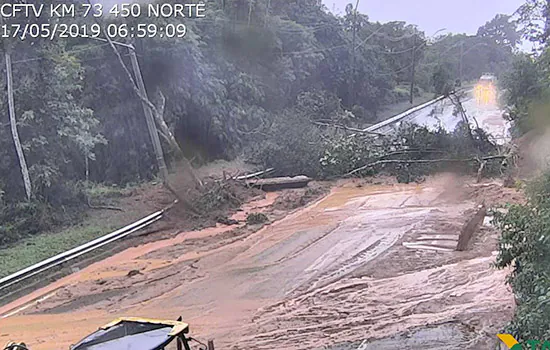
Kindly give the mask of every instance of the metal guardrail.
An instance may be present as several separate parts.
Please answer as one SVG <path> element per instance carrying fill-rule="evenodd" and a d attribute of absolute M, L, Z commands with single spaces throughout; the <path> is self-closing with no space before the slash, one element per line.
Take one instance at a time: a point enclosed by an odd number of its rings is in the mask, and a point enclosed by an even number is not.
<path fill-rule="evenodd" d="M 156 212 L 129 225 L 111 233 L 105 235 L 82 245 L 42 261 L 8 276 L 0 279 L 0 291 L 6 288 L 22 281 L 61 264 L 76 258 L 82 255 L 97 249 L 105 245 L 125 237 L 136 231 L 148 226 L 162 218 L 167 209 Z"/>
<path fill-rule="evenodd" d="M 442 100 L 446 97 L 444 96 L 440 96 L 437 98 L 432 100 L 418 106 L 412 108 L 395 116 L 376 124 L 369 127 L 363 130 L 366 133 L 370 132 L 374 132 L 379 129 L 386 126 L 397 122 L 410 115 L 411 114 L 430 106 L 433 104 Z"/>
<path fill-rule="evenodd" d="M 161 219 L 165 213 L 173 207 L 179 201 L 175 200 L 174 203 L 167 207 L 118 230 L 103 236 L 77 247 L 64 252 L 35 264 L 10 275 L 0 279 L 0 291 L 29 278 L 64 263 L 74 259 L 84 254 L 88 253 L 108 244 L 123 238 Z M 273 169 L 268 169 L 258 173 L 237 177 L 238 180 L 242 180 L 273 171 Z"/>
<path fill-rule="evenodd" d="M 395 116 L 376 124 L 369 127 L 363 130 L 363 132 L 368 133 L 376 133 L 376 131 L 384 127 L 398 122 L 405 118 L 413 113 L 417 112 L 434 104 L 445 99 L 447 97 L 443 95 L 436 98 L 425 103 L 409 109 Z M 468 93 L 474 90 L 467 88 L 460 88 L 455 92 L 464 92 Z"/>

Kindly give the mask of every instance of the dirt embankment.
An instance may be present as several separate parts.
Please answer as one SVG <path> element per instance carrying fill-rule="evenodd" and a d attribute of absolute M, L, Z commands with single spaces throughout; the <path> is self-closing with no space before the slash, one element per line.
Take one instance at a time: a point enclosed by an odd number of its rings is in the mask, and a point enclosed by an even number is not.
<path fill-rule="evenodd" d="M 242 224 L 230 226 L 220 224 L 200 231 L 183 232 L 126 250 L 70 276 L 24 300 L 0 310 L 0 314 L 10 310 L 18 313 L 0 321 L 0 342 L 15 339 L 27 341 L 33 350 L 65 348 L 110 319 L 125 315 L 174 319 L 181 315 L 190 325 L 193 336 L 204 339 L 214 338 L 218 348 L 251 349 L 302 349 L 323 348 L 356 349 L 360 343 L 381 338 L 388 350 L 396 342 L 406 343 L 407 334 L 414 336 L 416 342 L 411 348 L 453 348 L 449 342 L 471 349 L 488 348 L 498 330 L 512 313 L 513 297 L 505 284 L 506 271 L 496 271 L 491 267 L 499 233 L 489 225 L 476 232 L 468 251 L 418 249 L 405 246 L 405 242 L 440 239 L 453 240 L 461 226 L 482 197 L 489 204 L 515 199 L 513 191 L 503 196 L 496 188 L 506 191 L 498 182 L 476 185 L 469 179 L 439 176 L 420 184 L 404 185 L 386 181 L 374 185 L 360 181 L 342 183 L 332 190 L 329 195 L 303 209 L 292 209 L 316 197 L 315 183 L 308 189 L 284 191 L 248 203 L 231 218 L 241 222 L 249 212 L 263 212 L 271 221 L 261 228 Z M 40 302 L 24 303 L 39 297 L 44 299 Z"/>

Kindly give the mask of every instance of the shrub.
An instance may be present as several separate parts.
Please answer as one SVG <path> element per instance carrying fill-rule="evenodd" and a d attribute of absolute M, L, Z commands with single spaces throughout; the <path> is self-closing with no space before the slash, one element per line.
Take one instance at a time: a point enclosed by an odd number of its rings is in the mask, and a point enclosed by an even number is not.
<path fill-rule="evenodd" d="M 507 281 L 511 286 L 516 297 L 517 307 L 513 319 L 506 330 L 519 340 L 534 339 L 550 339 L 550 172 L 542 176 L 528 185 L 526 191 L 527 203 L 523 205 L 517 204 L 509 206 L 504 214 L 498 211 L 495 214 L 495 222 L 502 231 L 496 264 L 497 268 L 514 267 Z"/>
<path fill-rule="evenodd" d="M 20 239 L 48 231 L 57 226 L 63 226 L 73 224 L 83 218 L 85 214 L 86 202 L 82 185 L 74 182 L 68 182 L 64 184 L 57 184 L 53 185 L 46 191 L 47 195 L 38 199 L 34 199 L 30 202 L 12 202 L 4 203 L 0 208 L 0 246 L 10 244 Z"/>
<path fill-rule="evenodd" d="M 248 214 L 246 221 L 248 225 L 262 224 L 268 222 L 269 220 L 267 216 L 265 214 L 261 213 L 252 213 Z"/>
<path fill-rule="evenodd" d="M 296 117 L 284 116 L 276 117 L 271 127 L 253 141 L 248 148 L 247 155 L 248 161 L 262 166 L 266 168 L 270 167 L 275 168 L 276 174 L 288 176 L 304 174 L 308 176 L 317 177 L 321 174 L 321 165 L 319 161 L 322 154 L 322 144 L 323 136 L 322 132 L 309 121 L 301 116 L 297 115 Z"/>

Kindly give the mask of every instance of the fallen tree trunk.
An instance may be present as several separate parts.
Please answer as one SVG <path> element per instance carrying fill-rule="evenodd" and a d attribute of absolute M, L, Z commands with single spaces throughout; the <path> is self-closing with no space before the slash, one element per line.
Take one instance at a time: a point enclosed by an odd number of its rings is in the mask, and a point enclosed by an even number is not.
<path fill-rule="evenodd" d="M 246 184 L 251 187 L 259 188 L 265 191 L 270 191 L 277 190 L 285 188 L 298 188 L 305 187 L 311 180 L 311 178 L 304 176 L 297 176 L 295 177 L 285 177 L 262 179 L 250 180 L 246 181 Z"/>
<path fill-rule="evenodd" d="M 459 236 L 456 251 L 464 251 L 466 250 L 471 239 L 476 229 L 480 226 L 484 219 L 486 215 L 486 207 L 483 203 L 479 208 L 475 215 L 469 220 L 466 223 L 463 227 Z"/>

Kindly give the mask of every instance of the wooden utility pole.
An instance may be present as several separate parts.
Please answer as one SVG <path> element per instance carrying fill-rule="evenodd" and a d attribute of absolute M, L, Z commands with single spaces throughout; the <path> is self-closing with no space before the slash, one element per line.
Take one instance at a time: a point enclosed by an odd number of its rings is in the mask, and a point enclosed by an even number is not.
<path fill-rule="evenodd" d="M 154 151 L 157 161 L 157 165 L 164 185 L 180 199 L 172 188 L 169 183 L 168 172 L 163 152 L 153 114 L 154 105 L 149 100 L 145 87 L 139 64 L 135 51 L 135 47 L 131 45 L 113 41 L 108 35 L 104 38 L 94 38 L 92 39 L 108 42 L 123 69 L 131 83 L 134 90 L 142 102 L 147 125 Z M 115 45 L 123 46 L 129 49 L 133 71 L 134 70 L 135 82 L 132 76 Z M 87 0 L 88 4 L 92 5 L 92 0 Z M 96 22 L 98 22 L 96 17 Z"/>
<path fill-rule="evenodd" d="M 27 200 L 30 201 L 32 194 L 32 190 L 30 178 L 26 161 L 18 133 L 14 102 L 12 66 L 11 57 L 9 48 L 5 47 L 5 56 L 7 76 L 8 107 L 9 111 L 11 130 L 14 143 L 22 174 Z"/>
<path fill-rule="evenodd" d="M 464 47 L 464 42 L 461 42 L 460 47 L 459 65 L 459 80 L 462 84 L 463 69 L 463 65 Z"/>
<path fill-rule="evenodd" d="M 350 76 L 349 89 L 349 106 L 353 108 L 355 96 L 354 86 L 355 82 L 355 60 L 356 38 L 356 33 L 357 15 L 359 0 L 357 0 L 353 15 L 352 34 L 352 39 L 351 62 Z"/>
<path fill-rule="evenodd" d="M 418 34 L 414 33 L 413 38 L 412 59 L 411 79 L 410 90 L 410 103 L 413 104 L 414 100 L 414 89 L 415 77 L 416 59 L 416 55 L 417 35 Z"/>
<path fill-rule="evenodd" d="M 147 125 L 157 160 L 157 162 L 162 179 L 165 184 L 168 184 L 168 172 L 163 153 L 157 129 L 151 108 L 142 100 L 142 105 L 143 107 Z M 135 50 L 131 47 L 129 47 L 131 61 L 136 83 L 142 96 L 148 99 L 143 79 Z"/>

